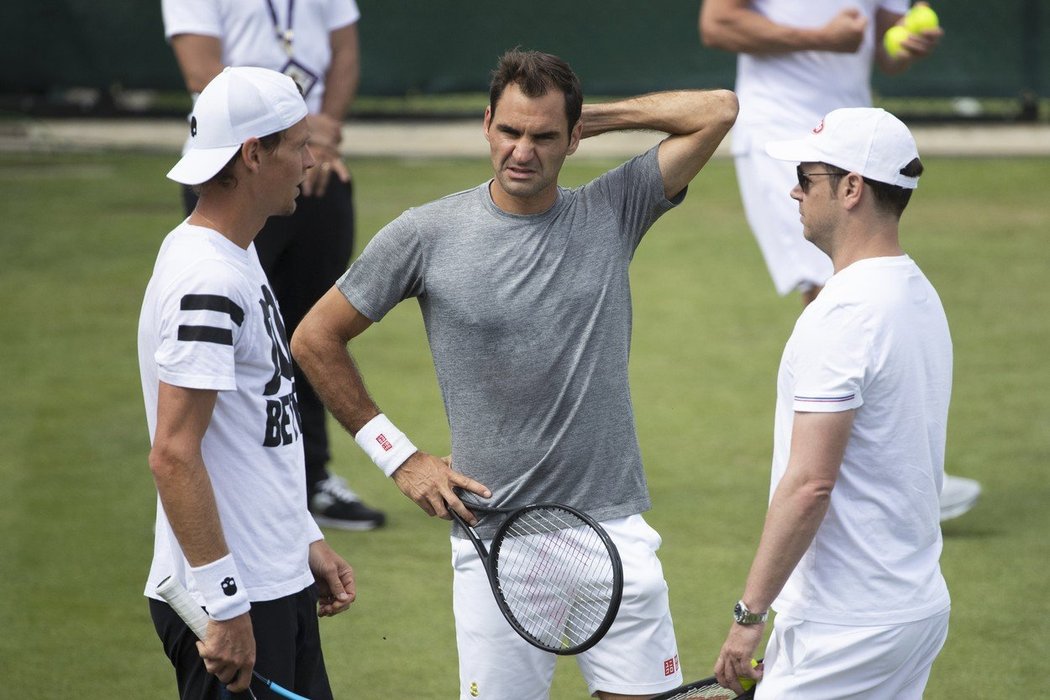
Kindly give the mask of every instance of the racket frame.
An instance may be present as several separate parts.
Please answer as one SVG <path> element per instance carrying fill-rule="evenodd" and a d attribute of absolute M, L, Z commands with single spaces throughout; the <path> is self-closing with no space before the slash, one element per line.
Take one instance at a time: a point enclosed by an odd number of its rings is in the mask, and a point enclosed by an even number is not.
<path fill-rule="evenodd" d="M 450 507 L 449 511 L 454 519 L 465 531 L 482 561 L 495 600 L 502 614 L 517 634 L 534 646 L 544 651 L 560 655 L 576 655 L 589 649 L 604 637 L 614 621 L 622 601 L 623 585 L 623 571 L 621 559 L 615 544 L 601 525 L 588 515 L 564 504 L 548 502 L 531 504 L 516 508 L 496 508 L 465 501 L 465 505 L 474 512 L 486 515 L 504 515 L 504 519 L 491 538 L 491 549 L 497 553 L 494 557 L 486 547 L 480 534 Z M 556 509 L 564 511 L 578 518 L 595 532 L 601 540 L 609 555 L 613 574 L 612 599 L 603 620 L 592 634 L 582 643 L 567 647 L 554 649 L 538 640 L 518 622 L 503 594 L 498 576 L 498 553 L 508 530 L 518 519 L 532 510 Z"/>

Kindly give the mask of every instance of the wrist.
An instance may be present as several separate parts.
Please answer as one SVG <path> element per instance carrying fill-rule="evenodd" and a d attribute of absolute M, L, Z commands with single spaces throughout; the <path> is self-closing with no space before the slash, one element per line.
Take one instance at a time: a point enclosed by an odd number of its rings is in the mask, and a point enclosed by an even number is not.
<path fill-rule="evenodd" d="M 355 441 L 381 470 L 389 477 L 410 457 L 418 450 L 401 430 L 397 428 L 384 414 L 380 413 L 365 424 L 354 436 Z"/>
<path fill-rule="evenodd" d="M 250 603 L 232 555 L 232 553 L 200 567 L 191 567 L 190 571 L 197 589 L 204 598 L 204 606 L 212 619 L 221 621 L 231 619 L 249 611 Z"/>
<path fill-rule="evenodd" d="M 758 611 L 750 609 L 742 599 L 735 604 L 733 613 L 735 622 L 745 626 L 765 623 L 768 617 L 768 610 Z"/>

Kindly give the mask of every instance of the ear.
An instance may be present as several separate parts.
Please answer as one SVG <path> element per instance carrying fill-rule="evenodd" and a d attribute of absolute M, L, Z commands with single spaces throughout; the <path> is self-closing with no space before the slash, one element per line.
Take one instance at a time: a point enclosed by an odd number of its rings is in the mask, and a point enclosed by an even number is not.
<path fill-rule="evenodd" d="M 567 155 L 572 155 L 577 149 L 582 137 L 582 119 L 578 119 L 569 136 L 570 138 L 567 153 Z"/>
<path fill-rule="evenodd" d="M 865 196 L 864 183 L 862 176 L 854 172 L 850 172 L 840 181 L 841 195 L 843 205 L 846 209 L 851 210 L 858 206 Z"/>
<path fill-rule="evenodd" d="M 490 140 L 489 134 L 491 125 L 492 117 L 491 106 L 486 106 L 485 111 L 483 122 L 483 132 L 487 140 Z"/>
<path fill-rule="evenodd" d="M 259 168 L 261 164 L 262 149 L 259 139 L 255 137 L 251 137 L 242 144 L 241 149 L 241 159 L 247 169 L 251 172 L 256 172 Z"/>

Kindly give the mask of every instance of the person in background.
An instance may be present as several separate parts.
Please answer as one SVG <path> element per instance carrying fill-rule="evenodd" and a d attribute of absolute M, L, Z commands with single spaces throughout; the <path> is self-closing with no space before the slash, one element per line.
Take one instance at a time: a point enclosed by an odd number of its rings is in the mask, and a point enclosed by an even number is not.
<path fill-rule="evenodd" d="M 705 46 L 737 53 L 736 91 L 741 111 L 732 133 L 732 152 L 745 214 L 779 294 L 800 293 L 804 305 L 812 302 L 833 270 L 828 256 L 804 239 L 795 206 L 783 193 L 790 189 L 796 177 L 791 165 L 771 159 L 763 149 L 768 141 L 787 138 L 812 127 L 824 114 L 841 107 L 869 107 L 872 103 L 870 80 L 875 65 L 888 74 L 899 74 L 935 51 L 944 31 L 937 27 L 906 39 L 899 54 L 889 57 L 881 40 L 888 29 L 902 22 L 909 0 L 823 0 L 817 3 L 788 0 L 703 0 L 699 17 L 699 34 Z M 946 475 L 941 500 L 941 520 L 959 516 L 974 507 L 982 488 L 974 479 Z"/>
<path fill-rule="evenodd" d="M 355 0 L 314 0 L 298 3 L 279 0 L 161 0 L 165 29 L 189 93 L 196 95 L 224 66 L 259 66 L 282 72 L 293 78 L 302 90 L 309 108 L 310 146 L 317 163 L 305 179 L 295 214 L 270 219 L 255 240 L 258 255 L 282 309 L 289 337 L 303 316 L 345 270 L 352 255 L 355 227 L 352 178 L 340 155 L 341 125 L 357 93 L 360 71 L 357 22 L 360 16 Z M 330 454 L 325 410 L 307 378 L 296 365 L 296 382 L 305 446 L 309 507 L 320 525 L 348 530 L 368 530 L 385 524 L 385 513 L 367 506 L 342 478 L 329 470 Z M 196 203 L 191 188 L 182 188 L 187 215 Z"/>

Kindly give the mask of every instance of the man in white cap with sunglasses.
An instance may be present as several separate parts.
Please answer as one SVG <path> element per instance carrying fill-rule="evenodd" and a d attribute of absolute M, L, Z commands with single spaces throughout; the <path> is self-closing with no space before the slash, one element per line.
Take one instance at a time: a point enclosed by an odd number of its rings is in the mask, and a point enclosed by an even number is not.
<path fill-rule="evenodd" d="M 762 536 L 715 671 L 720 683 L 740 691 L 738 676 L 762 677 L 755 698 L 921 698 L 934 660 L 947 637 L 950 598 L 938 563 L 942 547 L 938 498 L 941 489 L 952 372 L 952 344 L 944 311 L 935 289 L 899 244 L 898 223 L 923 170 L 912 135 L 899 119 L 881 109 L 851 108 L 832 111 L 804 139 L 768 143 L 769 156 L 798 164 L 798 182 L 789 195 L 797 201 L 805 237 L 831 258 L 835 272 L 819 296 L 803 311 L 786 346 L 779 370 L 770 501 Z M 764 671 L 751 668 L 771 607 L 777 614 L 764 657 Z"/>
<path fill-rule="evenodd" d="M 154 555 L 146 591 L 155 628 L 175 669 L 181 697 L 228 698 L 227 690 L 247 698 L 253 667 L 278 684 L 316 700 L 332 697 L 320 645 L 317 617 L 342 613 L 356 597 L 353 569 L 326 544 L 306 505 L 303 444 L 290 353 L 280 312 L 252 242 L 269 216 L 292 214 L 301 183 L 314 162 L 308 147 L 307 107 L 293 79 L 265 68 L 227 68 L 210 82 L 197 99 L 190 122 L 190 147 L 167 176 L 200 191 L 194 212 L 164 239 L 144 298 L 138 332 L 140 372 L 152 447 L 148 461 L 159 493 Z M 184 585 L 209 614 L 207 641 L 195 644 L 195 637 L 156 592 L 158 583 L 169 575 Z"/>

